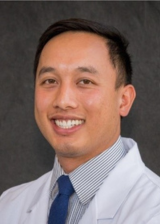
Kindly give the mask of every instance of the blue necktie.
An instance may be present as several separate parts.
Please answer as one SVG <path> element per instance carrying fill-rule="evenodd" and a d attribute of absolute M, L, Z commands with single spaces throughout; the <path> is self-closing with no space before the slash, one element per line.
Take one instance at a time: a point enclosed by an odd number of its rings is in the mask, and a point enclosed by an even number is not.
<path fill-rule="evenodd" d="M 74 190 L 73 186 L 72 185 L 68 176 L 63 175 L 57 180 L 58 184 L 59 192 L 57 196 L 53 202 L 51 206 L 50 212 L 49 215 L 48 224 L 65 224 L 66 219 L 67 215 L 68 208 L 68 204 L 70 196 L 73 194 Z"/>

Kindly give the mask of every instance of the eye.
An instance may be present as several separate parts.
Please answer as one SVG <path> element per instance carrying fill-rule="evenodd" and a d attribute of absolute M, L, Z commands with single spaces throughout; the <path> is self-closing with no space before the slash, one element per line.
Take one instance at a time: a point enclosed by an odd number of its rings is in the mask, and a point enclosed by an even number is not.
<path fill-rule="evenodd" d="M 48 79 L 42 82 L 44 83 L 41 84 L 47 84 L 45 85 L 54 84 L 56 83 L 56 80 L 52 79 Z"/>
<path fill-rule="evenodd" d="M 92 84 L 92 82 L 91 81 L 87 79 L 84 79 L 82 80 L 78 83 L 85 85 Z"/>

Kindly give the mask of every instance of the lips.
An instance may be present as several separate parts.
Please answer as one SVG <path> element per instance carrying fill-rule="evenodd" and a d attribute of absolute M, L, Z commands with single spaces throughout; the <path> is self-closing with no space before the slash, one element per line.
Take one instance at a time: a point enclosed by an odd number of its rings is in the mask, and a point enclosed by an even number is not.
<path fill-rule="evenodd" d="M 80 119 L 72 120 L 71 119 L 67 120 L 55 119 L 54 121 L 57 126 L 63 129 L 69 129 L 82 124 L 84 123 L 84 120 Z"/>

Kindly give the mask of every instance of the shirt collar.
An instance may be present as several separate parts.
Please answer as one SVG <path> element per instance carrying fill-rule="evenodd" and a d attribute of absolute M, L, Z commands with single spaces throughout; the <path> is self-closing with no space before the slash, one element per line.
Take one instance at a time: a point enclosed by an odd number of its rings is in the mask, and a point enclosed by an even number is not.
<path fill-rule="evenodd" d="M 70 179 L 74 187 L 76 193 L 81 203 L 84 204 L 88 203 L 92 198 L 98 190 L 106 177 L 108 176 L 111 171 L 117 164 L 126 154 L 127 152 L 124 147 L 120 136 L 116 142 L 115 142 L 113 146 L 108 149 L 107 149 L 99 155 L 93 158 L 84 164 L 83 164 L 69 174 Z M 60 176 L 64 174 L 64 172 L 59 163 L 57 157 L 55 157 L 55 159 L 51 184 L 51 190 L 53 189 L 55 185 L 57 180 Z"/>
<path fill-rule="evenodd" d="M 51 191 L 51 193 L 53 189 L 56 184 L 56 183 L 58 179 L 61 175 L 64 175 L 64 172 L 58 161 L 58 159 L 56 155 L 55 157 L 53 169 L 51 183 L 51 188 L 50 186 Z"/>

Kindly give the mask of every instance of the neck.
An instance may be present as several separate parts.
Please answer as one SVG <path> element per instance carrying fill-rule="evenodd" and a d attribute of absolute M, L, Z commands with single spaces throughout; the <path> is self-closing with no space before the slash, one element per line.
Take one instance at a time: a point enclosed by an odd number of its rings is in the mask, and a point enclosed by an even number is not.
<path fill-rule="evenodd" d="M 88 158 L 88 160 L 86 157 L 85 161 L 83 158 L 76 158 L 78 159 L 73 158 L 59 157 L 57 154 L 58 160 L 62 168 L 66 174 L 68 174 L 75 170 L 77 168 L 81 165 L 85 163 L 91 159 L 92 158 Z"/>

